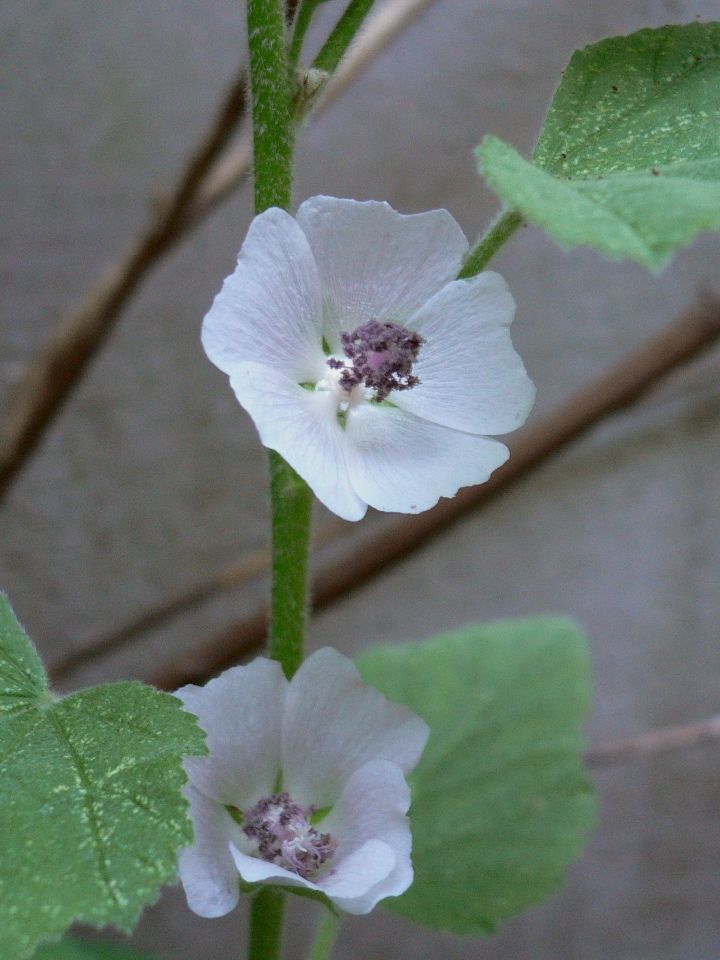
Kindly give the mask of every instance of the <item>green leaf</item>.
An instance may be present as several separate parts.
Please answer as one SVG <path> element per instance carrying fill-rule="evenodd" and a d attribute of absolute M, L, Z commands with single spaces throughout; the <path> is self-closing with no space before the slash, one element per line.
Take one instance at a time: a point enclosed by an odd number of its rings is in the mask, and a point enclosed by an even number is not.
<path fill-rule="evenodd" d="M 33 960 L 154 960 L 147 954 L 138 952 L 124 946 L 118 946 L 101 942 L 88 942 L 72 939 L 68 939 L 57 942 L 41 945 L 33 956 Z"/>
<path fill-rule="evenodd" d="M 47 696 L 47 683 L 41 662 L 35 650 L 15 617 L 5 594 L 0 593 L 0 718 L 4 714 L 13 712 Z"/>
<path fill-rule="evenodd" d="M 594 821 L 595 800 L 581 764 L 583 745 L 581 730 L 588 699 L 586 644 L 577 627 L 563 619 L 542 618 L 469 627 L 419 644 L 378 649 L 362 655 L 357 663 L 364 678 L 392 700 L 406 704 L 426 720 L 432 734 L 418 769 L 411 775 L 414 883 L 402 897 L 385 901 L 384 906 L 429 927 L 461 933 L 490 932 L 498 921 L 544 899 L 562 883 L 567 865 L 577 856 Z"/>
<path fill-rule="evenodd" d="M 0 675 L 3 679 L 0 718 L 0 835 L 4 839 L 0 866 L 0 958 L 18 960 L 30 956 L 39 942 L 60 935 L 73 920 L 130 930 L 142 907 L 155 900 L 162 884 L 175 880 L 177 848 L 192 841 L 192 828 L 181 789 L 186 779 L 181 757 L 205 752 L 204 737 L 193 716 L 184 712 L 178 699 L 138 683 L 121 683 L 92 688 L 56 701 L 48 694 L 40 662 L 4 599 L 0 600 Z"/>
<path fill-rule="evenodd" d="M 481 173 L 509 207 L 519 211 L 565 246 L 587 245 L 613 259 L 630 258 L 658 271 L 674 251 L 688 244 L 700 231 L 720 229 L 720 23 L 695 23 L 642 30 L 626 37 L 613 37 L 574 53 L 551 104 L 531 164 L 510 146 L 494 137 L 487 137 L 477 150 Z"/>

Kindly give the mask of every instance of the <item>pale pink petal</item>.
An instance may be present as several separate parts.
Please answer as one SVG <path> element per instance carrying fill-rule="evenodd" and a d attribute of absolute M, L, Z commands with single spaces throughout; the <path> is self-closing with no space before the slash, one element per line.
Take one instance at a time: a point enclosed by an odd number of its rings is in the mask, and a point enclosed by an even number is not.
<path fill-rule="evenodd" d="M 393 849 L 382 841 L 373 839 L 368 841 L 360 848 L 350 854 L 319 881 L 313 882 L 271 862 L 247 855 L 231 844 L 230 853 L 237 871 L 245 882 L 294 887 L 298 887 L 324 894 L 346 912 L 357 914 L 369 912 L 367 891 L 375 889 L 394 869 L 396 858 Z"/>
<path fill-rule="evenodd" d="M 305 201 L 298 210 L 297 221 L 309 240 L 318 268 L 323 289 L 325 317 L 324 333 L 334 352 L 339 350 L 338 330 L 351 330 L 373 319 L 404 323 L 426 300 L 457 275 L 468 246 L 461 229 L 446 210 L 437 210 L 404 216 L 384 202 L 343 199 L 320 196 Z"/>
<path fill-rule="evenodd" d="M 321 329 L 322 303 L 320 283 L 314 258 L 304 234 L 292 217 L 278 208 L 272 208 L 254 218 L 241 250 L 235 271 L 226 279 L 203 323 L 202 340 L 209 359 L 229 375 L 239 363 L 251 362 L 262 363 L 280 370 L 298 381 L 316 380 L 324 366 Z"/>
<path fill-rule="evenodd" d="M 239 894 L 237 870 L 229 849 L 234 830 L 233 820 L 223 806 L 207 798 L 189 784 L 184 791 L 190 802 L 190 815 L 193 821 L 195 837 L 193 845 L 182 850 L 179 855 L 179 873 L 190 909 L 200 916 L 210 918 L 224 916 L 238 904 Z"/>
<path fill-rule="evenodd" d="M 367 403 L 352 409 L 346 422 L 347 461 L 355 493 L 376 510 L 405 513 L 418 513 L 433 507 L 440 497 L 453 497 L 460 488 L 485 482 L 494 470 L 508 459 L 508 449 L 498 441 L 443 427 L 392 406 Z"/>
<path fill-rule="evenodd" d="M 244 809 L 262 797 L 272 794 L 280 771 L 281 755 L 281 721 L 287 684 L 279 663 L 258 657 L 250 664 L 229 669 L 203 687 L 188 685 L 174 692 L 188 711 L 196 715 L 202 728 L 207 734 L 208 756 L 186 759 L 185 764 L 191 783 L 206 795 L 222 804 Z"/>
<path fill-rule="evenodd" d="M 353 898 L 352 903 L 338 903 L 342 908 L 352 913 L 367 913 L 380 899 L 401 894 L 411 885 L 413 873 L 410 857 L 411 845 L 410 825 L 406 815 L 410 805 L 410 791 L 402 771 L 396 764 L 385 761 L 371 761 L 353 773 L 345 786 L 338 802 L 318 827 L 322 832 L 328 832 L 339 841 L 335 855 L 338 877 L 343 876 L 344 865 L 351 856 L 366 848 L 369 838 L 381 841 L 393 851 L 394 862 L 390 871 L 362 890 L 341 893 L 324 880 L 319 880 L 319 886 L 337 901 L 338 897 Z"/>
<path fill-rule="evenodd" d="M 406 707 L 391 703 L 376 690 L 362 681 L 352 661 L 331 648 L 325 648 L 308 657 L 293 678 L 288 689 L 283 726 L 283 786 L 298 803 L 323 807 L 334 803 L 352 773 L 370 760 L 389 760 L 408 773 L 416 764 L 427 740 L 428 726 Z"/>
<path fill-rule="evenodd" d="M 318 891 L 319 887 L 314 883 L 272 862 L 251 856 L 243 852 L 236 845 L 230 844 L 230 854 L 237 871 L 246 883 L 265 883 L 277 885 L 302 887 L 311 890 Z"/>
<path fill-rule="evenodd" d="M 277 371 L 255 364 L 246 364 L 236 368 L 230 382 L 239 401 L 253 419 L 264 445 L 278 452 L 309 485 L 317 498 L 336 514 L 347 520 L 360 520 L 368 507 L 354 492 L 346 462 L 344 432 L 337 419 L 337 403 L 330 391 L 309 391 Z"/>
<path fill-rule="evenodd" d="M 372 891 L 382 886 L 394 871 L 396 866 L 396 854 L 392 847 L 382 840 L 370 839 L 357 849 L 347 855 L 334 866 L 331 871 L 317 882 L 318 889 L 325 894 L 341 909 L 352 914 L 365 914 L 371 910 L 380 897 L 373 898 Z"/>
<path fill-rule="evenodd" d="M 396 391 L 388 398 L 396 406 L 438 424 L 474 434 L 503 434 L 514 430 L 524 422 L 534 402 L 535 389 L 510 339 L 510 326 L 515 310 L 515 303 L 502 277 L 498 273 L 485 272 L 471 279 L 451 282 L 420 308 L 408 325 L 426 338 L 412 372 L 420 378 L 420 384 L 404 392 Z"/>

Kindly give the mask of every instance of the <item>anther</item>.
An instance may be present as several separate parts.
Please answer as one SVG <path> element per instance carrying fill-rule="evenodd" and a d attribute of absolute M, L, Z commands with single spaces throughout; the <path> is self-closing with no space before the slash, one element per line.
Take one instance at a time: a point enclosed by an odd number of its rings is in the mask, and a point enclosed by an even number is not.
<path fill-rule="evenodd" d="M 286 791 L 262 799 L 246 812 L 242 830 L 248 838 L 256 841 L 260 858 L 274 863 L 306 879 L 311 879 L 334 854 L 337 844 L 336 840 L 327 833 L 319 833 L 310 823 L 310 818 L 316 810 L 312 807 L 303 807 L 294 802 Z"/>
<path fill-rule="evenodd" d="M 334 358 L 327 359 L 327 364 L 333 369 L 342 371 L 339 380 L 339 385 L 349 393 L 360 383 L 375 391 L 374 399 L 379 402 L 385 400 L 392 391 L 408 390 L 419 383 L 419 378 L 412 373 L 412 365 L 417 359 L 420 348 L 425 341 L 421 335 L 394 323 L 372 320 L 349 333 L 345 332 L 340 335 L 343 349 L 350 363 Z"/>

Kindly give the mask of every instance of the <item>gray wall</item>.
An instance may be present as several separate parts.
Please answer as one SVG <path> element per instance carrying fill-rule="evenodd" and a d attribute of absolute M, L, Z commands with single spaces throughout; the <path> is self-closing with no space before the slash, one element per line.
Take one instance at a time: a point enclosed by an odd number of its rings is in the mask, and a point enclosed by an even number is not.
<path fill-rule="evenodd" d="M 718 353 L 682 372 L 631 412 L 615 418 L 507 495 L 313 622 L 312 644 L 339 643 L 349 652 L 369 643 L 407 639 L 472 620 L 567 610 L 585 624 L 592 639 L 596 699 L 588 736 L 593 743 L 718 711 L 720 529 Z M 248 195 L 238 195 L 176 251 L 146 284 L 10 495 L 0 514 L 0 580 L 50 665 L 106 629 L 266 541 L 265 457 L 222 377 L 205 359 L 198 344 L 199 321 L 237 254 L 249 217 Z M 95 0 L 7 0 L 0 9 L 0 44 L 10 96 L 2 104 L 3 193 L 1 397 L 61 314 L 125 246 L 199 134 L 241 55 L 243 29 L 237 0 L 99 3 Z M 298 154 L 297 200 L 318 192 L 387 200 L 406 212 L 446 206 L 472 237 L 496 211 L 495 201 L 476 176 L 470 149 L 490 130 L 528 150 L 560 72 L 574 47 L 648 25 L 720 17 L 718 3 L 639 0 L 437 0 L 405 35 L 302 138 Z M 714 960 L 720 951 L 720 831 L 717 795 L 720 751 L 709 747 L 606 770 L 596 777 L 602 800 L 600 827 L 561 895 L 480 942 L 420 933 L 383 913 L 347 922 L 338 956 L 407 960 L 411 957 L 662 960 Z M 536 417 L 651 335 L 708 289 L 718 291 L 718 238 L 702 237 L 658 278 L 631 264 L 609 264 L 588 251 L 565 252 L 528 227 L 496 259 L 519 303 L 515 340 L 539 389 Z M 144 675 L 229 618 L 252 610 L 263 588 L 252 585 L 152 634 L 136 646 L 77 673 L 70 684 Z M 141 923 L 136 941 L 179 960 L 236 957 L 246 928 L 243 913 L 213 923 L 190 916 L 179 893 L 169 892 Z"/>

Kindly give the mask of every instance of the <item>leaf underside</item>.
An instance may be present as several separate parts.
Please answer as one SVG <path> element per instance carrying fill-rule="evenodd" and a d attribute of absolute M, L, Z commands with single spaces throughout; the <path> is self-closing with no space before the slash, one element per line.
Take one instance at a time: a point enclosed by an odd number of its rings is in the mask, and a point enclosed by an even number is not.
<path fill-rule="evenodd" d="M 588 699 L 586 648 L 581 632 L 567 620 L 541 618 L 471 627 L 418 644 L 374 650 L 361 656 L 357 662 L 365 680 L 379 688 L 389 699 L 408 705 L 428 722 L 432 734 L 420 764 L 411 777 L 414 883 L 402 897 L 385 900 L 384 906 L 422 924 L 438 929 L 467 934 L 492 931 L 498 921 L 544 899 L 562 884 L 567 867 L 581 851 L 587 831 L 594 823 L 595 800 L 582 766 L 582 726 Z"/>
<path fill-rule="evenodd" d="M 481 172 L 508 207 L 519 211 L 565 246 L 587 245 L 613 259 L 630 258 L 658 271 L 676 249 L 688 244 L 700 231 L 720 229 L 720 23 L 695 23 L 643 30 L 625 37 L 613 37 L 574 53 L 551 104 L 531 162 L 498 138 L 488 136 L 476 151 Z"/>

